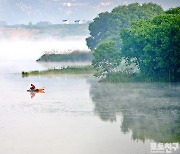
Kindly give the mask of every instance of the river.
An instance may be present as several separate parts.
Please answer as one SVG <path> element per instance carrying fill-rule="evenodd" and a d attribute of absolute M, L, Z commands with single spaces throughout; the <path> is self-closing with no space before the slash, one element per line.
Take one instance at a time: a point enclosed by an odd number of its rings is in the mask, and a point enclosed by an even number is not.
<path fill-rule="evenodd" d="M 166 153 L 165 143 L 172 146 L 179 145 L 180 141 L 180 83 L 120 83 L 116 84 L 99 82 L 93 76 L 75 75 L 35 76 L 24 78 L 20 75 L 22 70 L 26 71 L 40 69 L 45 69 L 53 67 L 58 67 L 66 65 L 65 63 L 37 63 L 33 61 L 1 61 L 0 64 L 0 117 L 0 153 L 7 154 L 60 154 L 129 154 L 148 154 L 153 153 L 153 145 L 164 145 L 163 153 Z M 45 93 L 39 93 L 33 94 L 26 92 L 32 82 L 38 87 L 45 87 Z M 173 153 L 179 153 L 180 149 L 168 149 Z"/>
<path fill-rule="evenodd" d="M 180 138 L 180 83 L 120 83 L 116 84 L 110 83 L 101 83 L 91 75 L 57 75 L 39 76 L 21 77 L 21 71 L 42 70 L 66 66 L 79 65 L 86 65 L 90 62 L 74 63 L 69 62 L 63 63 L 38 63 L 34 61 L 47 50 L 56 49 L 59 51 L 64 51 L 68 49 L 86 49 L 85 38 L 75 40 L 77 41 L 43 40 L 32 41 L 22 40 L 1 40 L 0 43 L 0 135 L 0 153 L 5 154 L 60 154 L 58 153 L 67 154 L 149 154 L 158 152 L 166 152 L 168 144 L 169 152 L 176 153 L 180 152 L 175 146 L 179 148 Z M 30 86 L 31 82 L 40 88 L 45 88 L 45 93 L 30 93 L 26 91 Z M 161 147 L 160 151 L 157 147 Z"/>

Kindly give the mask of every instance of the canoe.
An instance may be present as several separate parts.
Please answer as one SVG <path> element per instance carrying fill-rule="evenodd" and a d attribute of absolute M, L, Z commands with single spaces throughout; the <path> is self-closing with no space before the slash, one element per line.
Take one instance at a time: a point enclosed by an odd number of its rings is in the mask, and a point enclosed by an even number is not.
<path fill-rule="evenodd" d="M 31 92 L 44 93 L 44 88 L 37 88 L 39 89 L 31 90 L 32 89 L 27 90 L 27 92 Z"/>

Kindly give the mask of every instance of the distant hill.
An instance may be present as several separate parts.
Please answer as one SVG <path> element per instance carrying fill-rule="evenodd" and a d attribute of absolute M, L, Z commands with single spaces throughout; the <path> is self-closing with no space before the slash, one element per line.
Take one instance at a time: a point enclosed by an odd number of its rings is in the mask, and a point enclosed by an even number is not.
<path fill-rule="evenodd" d="M 88 26 L 89 24 L 87 23 L 85 24 L 49 24 L 26 25 L 0 25 L 0 39 L 5 38 L 14 38 L 12 37 L 21 38 L 40 39 L 42 39 L 50 37 L 57 39 L 60 39 L 65 37 L 78 36 L 83 36 L 85 37 L 89 35 Z"/>

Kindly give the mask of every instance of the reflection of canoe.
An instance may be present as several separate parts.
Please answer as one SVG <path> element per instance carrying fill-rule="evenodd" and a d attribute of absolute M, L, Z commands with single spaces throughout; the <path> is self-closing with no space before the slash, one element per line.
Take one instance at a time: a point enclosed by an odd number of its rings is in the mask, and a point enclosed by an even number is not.
<path fill-rule="evenodd" d="M 32 90 L 30 89 L 26 91 L 28 92 L 33 92 L 44 93 L 44 88 L 40 88 L 38 89 Z"/>

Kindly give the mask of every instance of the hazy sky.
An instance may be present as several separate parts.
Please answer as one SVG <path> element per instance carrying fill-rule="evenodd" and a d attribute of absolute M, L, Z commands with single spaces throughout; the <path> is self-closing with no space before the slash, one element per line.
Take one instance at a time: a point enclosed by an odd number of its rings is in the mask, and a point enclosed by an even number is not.
<path fill-rule="evenodd" d="M 115 7 L 119 5 L 126 5 L 130 3 L 137 2 L 140 4 L 144 3 L 151 2 L 161 5 L 165 10 L 172 7 L 180 6 L 180 0 L 0 0 L 0 21 L 5 21 L 9 24 L 27 24 L 32 21 L 33 25 L 39 21 L 48 21 L 52 23 L 61 23 L 63 19 L 67 19 L 73 21 L 78 19 L 83 20 L 91 20 L 95 17 L 96 17 L 98 13 L 106 11 L 110 11 Z"/>

